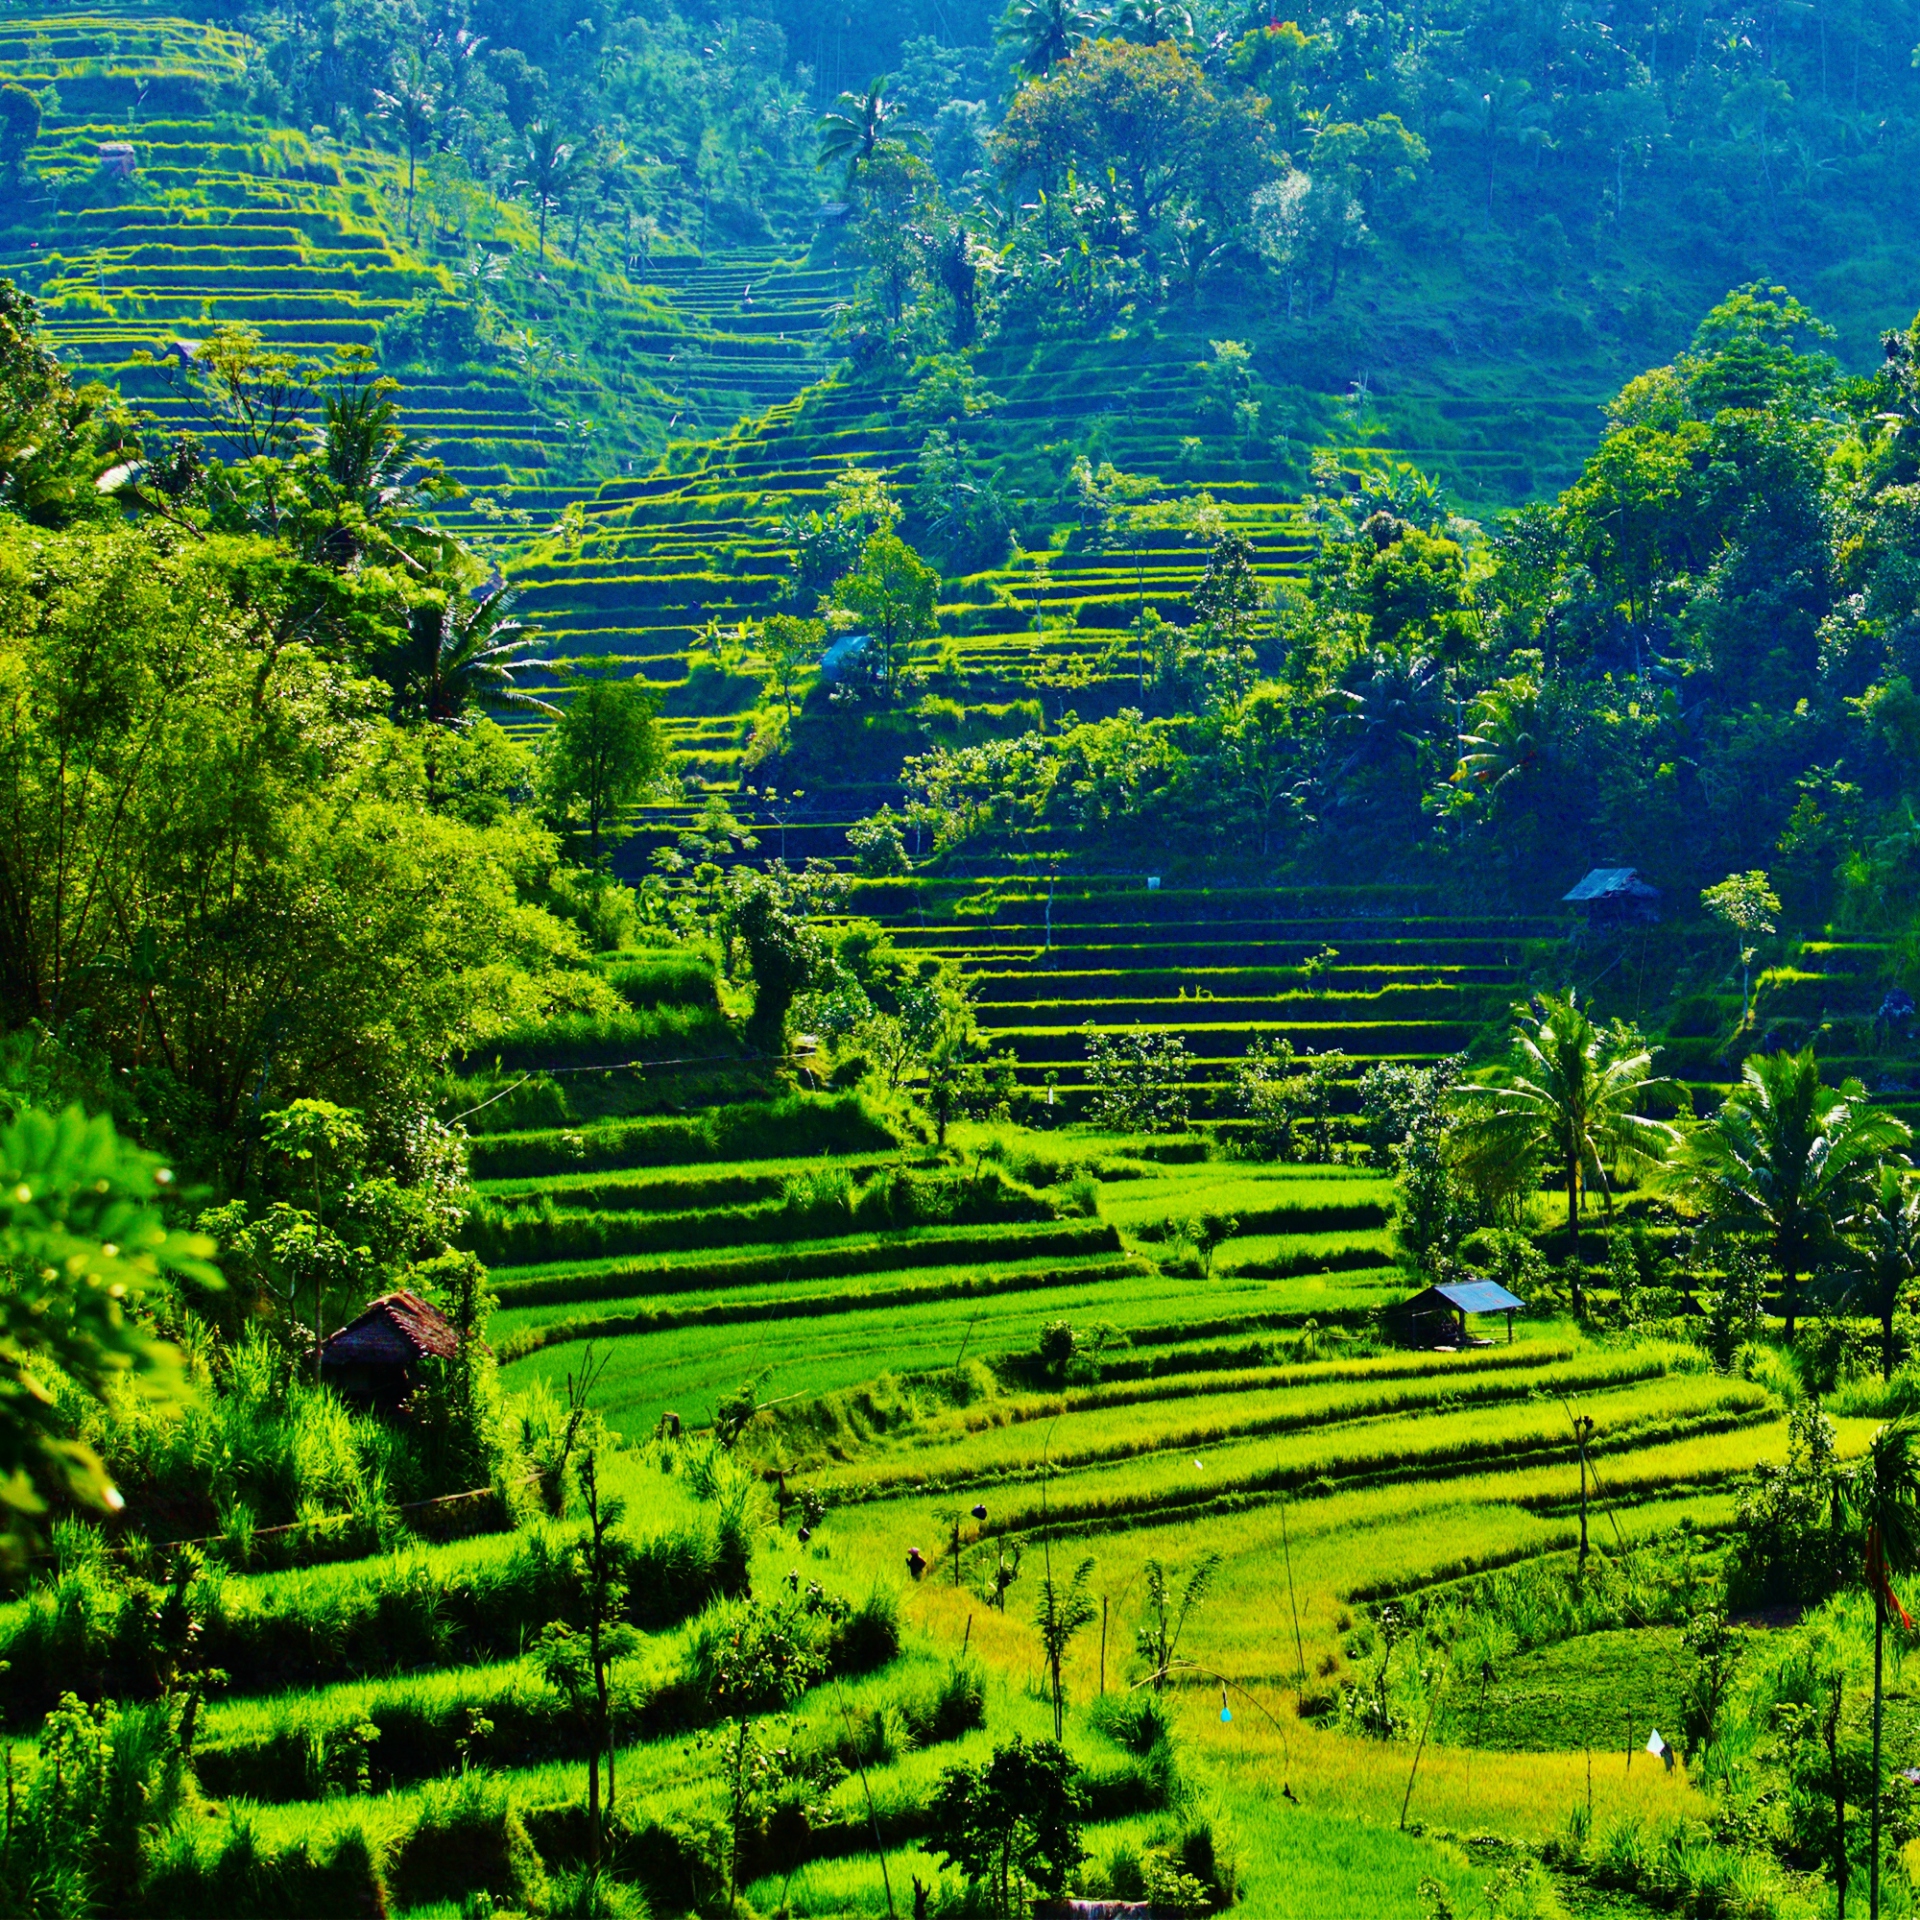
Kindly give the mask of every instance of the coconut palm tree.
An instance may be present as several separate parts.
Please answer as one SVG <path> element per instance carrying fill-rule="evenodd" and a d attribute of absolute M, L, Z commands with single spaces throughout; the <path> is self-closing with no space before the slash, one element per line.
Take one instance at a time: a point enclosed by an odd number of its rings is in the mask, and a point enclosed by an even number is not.
<path fill-rule="evenodd" d="M 1500 1169 L 1546 1162 L 1558 1165 L 1566 1196 L 1568 1229 L 1577 1262 L 1582 1193 L 1594 1186 L 1611 1199 L 1610 1169 L 1624 1164 L 1659 1165 L 1669 1157 L 1680 1138 L 1677 1127 L 1638 1111 L 1651 1099 L 1685 1103 L 1685 1089 L 1652 1073 L 1652 1053 L 1644 1046 L 1598 1030 L 1570 998 L 1547 998 L 1515 1024 L 1510 1060 L 1487 1082 L 1461 1087 L 1454 1096 L 1457 1150 L 1470 1177 L 1479 1170 L 1484 1185 L 1498 1185 Z"/>
<path fill-rule="evenodd" d="M 1920 1563 L 1920 1462 L 1915 1459 L 1913 1427 L 1903 1420 L 1881 1428 L 1872 1441 L 1859 1486 L 1858 1515 L 1864 1534 L 1866 1572 L 1872 1594 L 1875 1620 L 1872 1743 L 1872 1796 L 1869 1865 L 1869 1920 L 1878 1917 L 1882 1814 L 1883 1650 L 1885 1629 L 1891 1614 L 1910 1632 L 1914 1625 L 1893 1589 L 1892 1574 L 1912 1572 Z"/>
<path fill-rule="evenodd" d="M 1891 1161 L 1882 1163 L 1874 1193 L 1861 1212 L 1855 1237 L 1858 1265 L 1869 1306 L 1881 1325 L 1883 1378 L 1890 1380 L 1894 1367 L 1893 1321 L 1903 1292 L 1920 1274 L 1920 1182 L 1907 1165 Z"/>
<path fill-rule="evenodd" d="M 1111 14 L 1111 25 L 1117 36 L 1151 45 L 1170 41 L 1183 46 L 1194 38 L 1191 11 L 1176 0 L 1122 0 Z"/>
<path fill-rule="evenodd" d="M 1077 46 L 1098 28 L 1098 17 L 1078 0 L 1025 0 L 1010 14 L 1009 35 L 1022 45 L 1022 63 L 1030 76 L 1049 78 L 1054 67 L 1071 58 Z"/>
<path fill-rule="evenodd" d="M 823 116 L 819 125 L 820 144 L 815 165 L 821 170 L 844 162 L 848 188 L 883 140 L 905 132 L 904 107 L 886 97 L 890 76 L 881 76 L 871 81 L 865 94 L 842 92 L 833 110 Z"/>
<path fill-rule="evenodd" d="M 404 145 L 407 161 L 405 230 L 410 239 L 413 233 L 417 155 L 431 142 L 439 111 L 440 91 L 419 52 L 410 52 L 404 61 L 395 60 L 389 89 L 375 89 L 373 97 L 377 114 L 394 127 Z"/>
<path fill-rule="evenodd" d="M 1523 677 L 1498 683 L 1477 696 L 1472 715 L 1472 731 L 1459 735 L 1461 754 L 1452 781 L 1474 792 L 1490 797 L 1520 781 L 1539 767 L 1543 756 L 1544 727 L 1538 686 Z"/>
<path fill-rule="evenodd" d="M 1710 1231 L 1723 1238 L 1758 1240 L 1781 1277 L 1786 1336 L 1794 1335 L 1800 1284 L 1823 1261 L 1849 1258 L 1844 1238 L 1876 1194 L 1881 1161 L 1911 1144 L 1910 1131 L 1893 1115 L 1872 1108 L 1857 1080 L 1835 1089 L 1823 1085 L 1810 1047 L 1799 1053 L 1748 1058 L 1741 1079 L 1711 1121 L 1691 1135 L 1677 1164 L 1681 1186 L 1706 1215 Z"/>
<path fill-rule="evenodd" d="M 525 178 L 516 184 L 527 186 L 532 192 L 538 216 L 538 243 L 540 260 L 545 263 L 547 225 L 550 214 L 559 208 L 576 179 L 584 159 L 575 143 L 565 140 L 556 124 L 538 118 L 527 125 L 523 135 Z"/>
<path fill-rule="evenodd" d="M 1455 81 L 1456 106 L 1440 116 L 1440 125 L 1468 134 L 1480 143 L 1485 171 L 1485 217 L 1488 228 L 1493 225 L 1495 179 L 1500 151 L 1505 144 L 1538 148 L 1548 143 L 1549 109 L 1531 102 L 1532 83 L 1516 75 L 1491 76 L 1477 86 Z"/>
<path fill-rule="evenodd" d="M 387 676 L 394 689 L 394 718 L 456 730 L 465 727 L 472 707 L 513 708 L 555 715 L 560 710 L 515 683 L 513 675 L 520 668 L 546 664 L 528 657 L 537 636 L 514 616 L 515 597 L 504 583 L 497 583 L 476 598 L 451 590 L 443 607 L 429 603 L 414 610 L 409 641 L 396 655 Z"/>

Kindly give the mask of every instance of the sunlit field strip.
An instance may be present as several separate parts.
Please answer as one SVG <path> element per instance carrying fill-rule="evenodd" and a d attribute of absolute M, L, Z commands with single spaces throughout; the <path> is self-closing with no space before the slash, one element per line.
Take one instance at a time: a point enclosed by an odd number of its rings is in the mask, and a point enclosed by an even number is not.
<path fill-rule="evenodd" d="M 1533 1370 L 1471 1374 L 1464 1371 L 1376 1384 L 1292 1382 L 1273 1388 L 1252 1387 L 1241 1393 L 1132 1406 L 1118 1416 L 1108 1408 L 1061 1415 L 1041 1429 L 1034 1423 L 907 1450 L 840 1468 L 819 1478 L 825 1488 L 855 1483 L 866 1495 L 931 1479 L 1038 1473 L 1044 1464 L 1061 1471 L 1165 1448 L 1208 1448 L 1261 1434 L 1330 1428 L 1338 1423 L 1424 1414 L 1465 1401 L 1481 1407 L 1530 1395 L 1604 1392 L 1664 1374 L 1660 1359 L 1625 1355 L 1594 1355 Z"/>
<path fill-rule="evenodd" d="M 999 1484 L 995 1531 L 1035 1528 L 1044 1521 L 1070 1527 L 1196 1504 L 1228 1494 L 1255 1495 L 1342 1478 L 1471 1474 L 1479 1462 L 1572 1451 L 1566 1414 L 1558 1404 L 1527 1403 L 1362 1421 L 1321 1433 L 1300 1433 L 1225 1442 L 1200 1451 L 1184 1446 L 1147 1451 L 1133 1458 L 1010 1481 L 988 1474 L 955 1473 L 945 1484 L 955 1489 Z M 1765 1417 L 1773 1404 L 1763 1391 L 1745 1382 L 1678 1375 L 1582 1396 L 1581 1407 L 1600 1422 L 1594 1449 L 1605 1458 L 1616 1448 L 1658 1443 L 1675 1427 L 1710 1428 Z M 841 1475 L 833 1482 L 840 1501 L 862 1499 L 857 1476 Z M 872 1497 L 884 1501 L 901 1497 L 907 1489 L 887 1486 Z"/>
<path fill-rule="evenodd" d="M 524 1329 L 569 1321 L 657 1314 L 661 1323 L 634 1330 L 634 1337 L 666 1337 L 679 1329 L 716 1321 L 781 1318 L 791 1306 L 794 1320 L 834 1317 L 834 1313 L 855 1312 L 900 1294 L 915 1313 L 922 1311 L 918 1295 L 934 1300 L 970 1281 L 986 1299 L 997 1289 L 1018 1291 L 1022 1282 L 1044 1287 L 1047 1275 L 1087 1269 L 1089 1276 L 1122 1280 L 1142 1277 L 1142 1263 L 1097 1247 L 1082 1254 L 1040 1253 L 1002 1261 L 968 1260 L 937 1266 L 911 1266 L 838 1277 L 826 1275 L 684 1291 L 634 1292 L 601 1299 L 557 1301 L 501 1308 L 490 1322 L 496 1337 L 504 1339 Z"/>
<path fill-rule="evenodd" d="M 726 1284 L 725 1271 L 738 1265 L 743 1283 L 768 1268 L 776 1278 L 782 1262 L 805 1259 L 817 1264 L 843 1258 L 850 1274 L 863 1259 L 873 1271 L 883 1270 L 882 1254 L 907 1254 L 916 1247 L 944 1247 L 949 1265 L 973 1257 L 990 1261 L 997 1253 L 1013 1260 L 1044 1251 L 1089 1251 L 1116 1241 L 1112 1229 L 1094 1221 L 998 1222 L 813 1235 L 689 1250 L 682 1259 L 660 1254 L 622 1254 L 496 1267 L 492 1277 L 504 1300 L 531 1304 L 544 1301 L 614 1298 L 626 1293 L 684 1291 L 706 1291 Z"/>
<path fill-rule="evenodd" d="M 990 1318 L 996 1296 L 1069 1285 L 1077 1272 L 1114 1286 L 1114 1310 L 1106 1320 L 1120 1330 L 1161 1327 L 1140 1309 L 1153 1302 L 1192 1314 L 1196 1335 L 1265 1314 L 1276 1327 L 1323 1315 L 1363 1322 L 1404 1292 L 1396 1270 L 1378 1264 L 1378 1249 L 1353 1245 L 1353 1236 L 1340 1235 L 1296 1241 L 1288 1251 L 1326 1265 L 1282 1278 L 1222 1269 L 1206 1283 L 1151 1271 L 1140 1259 L 1100 1248 L 877 1270 L 839 1278 L 827 1275 L 780 1280 L 767 1278 L 736 1286 L 621 1294 L 602 1299 L 564 1299 L 503 1308 L 490 1324 L 503 1342 L 525 1329 L 582 1324 L 599 1337 L 665 1335 L 686 1327 L 756 1321 L 821 1320 L 880 1308 L 916 1314 L 949 1298 L 973 1299 Z"/>
<path fill-rule="evenodd" d="M 1187 1650 L 1193 1659 L 1245 1681 L 1286 1682 L 1295 1670 L 1293 1610 L 1296 1605 L 1308 1668 L 1337 1653 L 1345 1622 L 1359 1602 L 1570 1548 L 1578 1542 L 1577 1467 L 1558 1464 L 1482 1474 L 1443 1485 L 1361 1488 L 1317 1498 L 1228 1505 L 1206 1512 L 1139 1516 L 1128 1529 L 1079 1532 L 1063 1525 L 1052 1543 L 1056 1565 L 1095 1559 L 1094 1587 L 1124 1618 L 1123 1595 L 1137 1599 L 1144 1560 L 1188 1568 L 1208 1551 L 1222 1556 L 1215 1599 L 1195 1617 Z M 907 1614 L 957 1646 L 971 1618 L 971 1643 L 990 1661 L 1020 1671 L 1032 1662 L 1031 1592 L 1044 1560 L 1041 1540 L 1024 1540 L 1022 1570 L 1003 1616 L 984 1605 L 977 1588 L 996 1556 L 995 1541 L 963 1549 L 961 1587 L 953 1587 L 939 1499 L 832 1514 L 810 1550 L 788 1543 L 789 1564 L 891 1565 L 908 1594 Z M 1629 1549 L 1686 1518 L 1704 1527 L 1725 1524 L 1735 1507 L 1730 1477 L 1785 1454 L 1785 1422 L 1647 1448 L 1638 1484 L 1592 1506 L 1589 1538 L 1606 1553 Z M 911 1544 L 937 1559 L 918 1587 L 905 1582 L 902 1556 Z M 1077 1648 L 1073 1666 L 1083 1688 L 1098 1680 L 1098 1644 Z M 1110 1647 L 1110 1678 L 1127 1650 L 1124 1639 Z M 1557 1502 L 1556 1512 L 1534 1512 L 1525 1501 Z"/>
<path fill-rule="evenodd" d="M 1045 1391 L 1010 1392 L 991 1401 L 925 1417 L 915 1428 L 889 1442 L 890 1452 L 945 1444 L 961 1435 L 1074 1413 L 1216 1394 L 1291 1387 L 1488 1375 L 1543 1368 L 1574 1358 L 1576 1343 L 1531 1329 L 1512 1347 L 1424 1352 L 1392 1351 L 1349 1360 L 1264 1364 L 1255 1359 L 1241 1365 L 1223 1357 L 1217 1367 L 1134 1376 L 1125 1372 L 1098 1383 Z M 1195 1354 L 1221 1352 L 1221 1343 L 1203 1339 L 1156 1342 L 1133 1355 L 1150 1366 Z M 1124 1353 L 1109 1365 L 1117 1368 L 1130 1357 Z"/>
<path fill-rule="evenodd" d="M 993 1293 L 985 1289 L 904 1305 L 862 1306 L 852 1289 L 823 1281 L 813 1294 L 781 1296 L 853 1303 L 829 1313 L 688 1325 L 664 1331 L 613 1335 L 598 1346 L 610 1360 L 596 1393 L 596 1406 L 619 1430 L 631 1435 L 649 1431 L 669 1407 L 688 1418 L 707 1409 L 700 1396 L 726 1391 L 771 1367 L 762 1395 L 829 1392 L 884 1375 L 953 1366 L 962 1356 L 1032 1347 L 1048 1321 L 1101 1319 L 1119 1328 L 1157 1327 L 1176 1315 L 1219 1330 L 1253 1325 L 1259 1317 L 1371 1312 L 1382 1300 L 1381 1292 L 1344 1284 L 1340 1273 L 1278 1281 L 1218 1279 L 1207 1283 L 1123 1272 L 1089 1284 Z M 557 1385 L 582 1364 L 577 1347 L 559 1345 L 542 1349 L 506 1369 L 508 1384 L 516 1389 L 537 1378 Z M 496 1315 L 495 1338 L 503 1338 L 519 1326 L 573 1317 L 530 1310 Z M 618 1302 L 596 1304 L 589 1318 L 618 1313 Z"/>
<path fill-rule="evenodd" d="M 1177 1218 L 1204 1208 L 1227 1214 L 1242 1212 L 1270 1213 L 1275 1207 L 1294 1208 L 1354 1206 L 1374 1204 L 1386 1209 L 1393 1199 L 1391 1182 L 1375 1174 L 1341 1181 L 1270 1180 L 1252 1177 L 1237 1169 L 1225 1166 L 1201 1170 L 1176 1169 L 1157 1179 L 1103 1185 L 1101 1213 L 1126 1230 L 1170 1215 Z"/>
<path fill-rule="evenodd" d="M 690 1162 L 680 1167 L 625 1168 L 476 1180 L 475 1191 L 492 1200 L 549 1194 L 565 1205 L 576 1194 L 584 1204 L 625 1206 L 672 1211 L 690 1206 L 732 1204 L 732 1198 L 707 1200 L 685 1196 L 752 1185 L 778 1195 L 788 1178 L 826 1170 L 843 1171 L 856 1179 L 875 1169 L 898 1163 L 899 1154 L 863 1154 L 779 1160 L 760 1159 L 731 1162 Z M 758 1196 L 742 1193 L 741 1200 Z"/>

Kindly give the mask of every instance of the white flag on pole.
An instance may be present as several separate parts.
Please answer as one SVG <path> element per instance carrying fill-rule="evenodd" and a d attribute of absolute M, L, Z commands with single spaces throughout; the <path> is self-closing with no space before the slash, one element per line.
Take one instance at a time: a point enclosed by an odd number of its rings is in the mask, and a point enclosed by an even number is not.
<path fill-rule="evenodd" d="M 1645 1749 L 1651 1755 L 1662 1760 L 1668 1773 L 1672 1773 L 1675 1764 L 1672 1750 L 1656 1728 L 1651 1733 Z"/>

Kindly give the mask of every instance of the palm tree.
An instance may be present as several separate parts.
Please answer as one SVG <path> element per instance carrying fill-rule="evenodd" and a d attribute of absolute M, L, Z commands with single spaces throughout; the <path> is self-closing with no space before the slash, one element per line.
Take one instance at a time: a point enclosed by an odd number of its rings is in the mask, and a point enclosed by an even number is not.
<path fill-rule="evenodd" d="M 1479 694 L 1471 717 L 1474 730 L 1459 737 L 1461 753 L 1452 781 L 1489 797 L 1523 778 L 1541 763 L 1543 724 L 1538 686 L 1523 678 L 1501 682 Z"/>
<path fill-rule="evenodd" d="M 1896 1615 L 1909 1632 L 1914 1624 L 1893 1590 L 1891 1574 L 1911 1572 L 1920 1562 L 1920 1464 L 1914 1457 L 1914 1429 L 1904 1420 L 1881 1428 L 1873 1439 L 1859 1486 L 1859 1515 L 1864 1531 L 1866 1570 L 1875 1612 L 1871 1831 L 1869 1861 L 1869 1920 L 1878 1917 L 1882 1811 L 1883 1641 L 1889 1614 Z"/>
<path fill-rule="evenodd" d="M 1332 713 L 1331 733 L 1340 741 L 1352 740 L 1353 747 L 1332 773 L 1328 784 L 1335 787 L 1361 766 L 1393 758 L 1408 749 L 1418 755 L 1439 714 L 1444 682 L 1438 662 L 1408 650 L 1380 649 L 1356 661 L 1349 674 L 1358 684 L 1333 690 L 1328 698 Z"/>
<path fill-rule="evenodd" d="M 1565 1189 L 1572 1255 L 1577 1262 L 1583 1190 L 1595 1185 L 1611 1200 L 1610 1167 L 1624 1163 L 1652 1166 L 1665 1162 L 1679 1140 L 1677 1127 L 1637 1111 L 1649 1098 L 1685 1102 L 1684 1089 L 1652 1073 L 1652 1053 L 1643 1044 L 1600 1032 L 1570 998 L 1548 998 L 1515 1024 L 1511 1059 L 1489 1083 L 1463 1087 L 1453 1096 L 1460 1118 L 1455 1141 L 1469 1176 L 1479 1168 L 1487 1185 L 1497 1184 L 1501 1170 L 1528 1166 L 1542 1160 L 1558 1164 Z"/>
<path fill-rule="evenodd" d="M 1010 16 L 1010 36 L 1022 42 L 1022 63 L 1030 75 L 1049 78 L 1054 67 L 1071 58 L 1076 46 L 1097 28 L 1098 18 L 1078 0 L 1024 0 L 1024 4 L 1017 5 Z"/>
<path fill-rule="evenodd" d="M 1857 1237 L 1859 1266 L 1871 1306 L 1881 1325 L 1883 1378 L 1890 1381 L 1894 1366 L 1893 1322 L 1903 1292 L 1920 1272 L 1920 1185 L 1907 1165 L 1889 1161 L 1880 1166 L 1876 1190 L 1860 1214 Z"/>
<path fill-rule="evenodd" d="M 1064 1704 L 1062 1673 L 1064 1659 L 1076 1635 L 1100 1615 L 1087 1585 L 1095 1563 L 1089 1556 L 1080 1563 L 1070 1581 L 1063 1586 L 1055 1582 L 1048 1553 L 1048 1570 L 1040 1586 L 1035 1621 L 1042 1641 L 1043 1657 L 1050 1680 L 1056 1741 L 1062 1735 Z"/>
<path fill-rule="evenodd" d="M 1112 13 L 1112 25 L 1118 36 L 1151 45 L 1169 41 L 1183 45 L 1193 39 L 1193 23 L 1190 11 L 1176 0 L 1122 0 Z"/>
<path fill-rule="evenodd" d="M 1439 117 L 1441 125 L 1473 135 L 1481 145 L 1486 176 L 1485 217 L 1488 228 L 1493 224 L 1494 190 L 1499 151 L 1504 144 L 1541 146 L 1547 142 L 1548 110 L 1530 103 L 1531 83 L 1522 77 L 1505 75 L 1486 80 L 1483 91 L 1456 81 L 1456 106 Z"/>
<path fill-rule="evenodd" d="M 885 98 L 890 76 L 881 76 L 871 81 L 865 95 L 843 91 L 833 110 L 823 116 L 819 125 L 820 143 L 815 166 L 822 169 L 845 162 L 847 186 L 851 187 L 861 167 L 869 161 L 884 138 L 905 131 L 902 106 Z"/>
<path fill-rule="evenodd" d="M 410 52 L 404 62 L 395 61 L 390 89 L 375 91 L 373 96 L 377 113 L 396 128 L 404 144 L 407 156 L 406 233 L 412 237 L 417 155 L 432 137 L 439 108 L 439 91 L 418 52 Z"/>
<path fill-rule="evenodd" d="M 1712 1120 L 1689 1138 L 1679 1164 L 1680 1178 L 1719 1236 L 1761 1240 L 1782 1280 L 1785 1329 L 1790 1340 L 1795 1330 L 1798 1290 L 1803 1277 L 1823 1259 L 1848 1257 L 1843 1238 L 1875 1194 L 1880 1162 L 1911 1144 L 1910 1131 L 1893 1115 L 1870 1108 L 1864 1089 L 1854 1080 L 1836 1090 L 1823 1086 L 1811 1047 L 1799 1053 L 1748 1058 L 1741 1079 Z"/>
<path fill-rule="evenodd" d="M 543 118 L 528 123 L 523 135 L 524 180 L 519 183 L 529 188 L 534 196 L 539 222 L 539 256 L 543 264 L 546 258 L 545 241 L 549 214 L 558 208 L 577 175 L 581 159 L 576 146 L 563 138 L 557 126 Z"/>
<path fill-rule="evenodd" d="M 429 604 L 414 610 L 409 641 L 397 654 L 388 677 L 394 689 L 394 717 L 458 731 L 465 726 L 470 707 L 515 708 L 554 716 L 560 710 L 515 683 L 515 670 L 548 664 L 527 657 L 537 636 L 514 616 L 515 596 L 502 581 L 475 598 L 454 590 L 443 607 Z"/>
<path fill-rule="evenodd" d="M 392 397 L 397 384 L 389 379 L 356 378 L 342 382 L 325 396 L 322 421 L 315 435 L 316 448 L 336 500 L 353 502 L 372 519 L 379 520 L 414 502 L 420 492 L 431 489 L 440 472 L 438 461 L 429 461 L 430 444 L 413 438 L 402 425 L 399 408 Z"/>
<path fill-rule="evenodd" d="M 360 365 L 324 395 L 322 418 L 312 432 L 314 529 L 310 549 L 312 556 L 341 571 L 350 568 L 383 538 L 417 548 L 438 545 L 441 537 L 410 518 L 426 499 L 446 493 L 451 483 L 429 445 L 407 433 L 392 395 L 397 383 Z"/>

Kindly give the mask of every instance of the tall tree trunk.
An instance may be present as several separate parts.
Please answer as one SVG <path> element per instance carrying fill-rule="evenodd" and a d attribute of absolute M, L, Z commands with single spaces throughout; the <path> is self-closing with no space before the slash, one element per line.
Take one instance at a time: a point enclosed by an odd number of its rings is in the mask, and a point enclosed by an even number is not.
<path fill-rule="evenodd" d="M 1880 1867 L 1882 1737 L 1883 1723 L 1883 1647 L 1885 1620 L 1885 1598 L 1877 1589 L 1874 1595 L 1875 1617 L 1873 1720 L 1872 1731 L 1872 1796 L 1870 1826 L 1869 1891 L 1869 1920 L 1878 1920 Z M 1879 1572 L 1876 1556 L 1875 1577 L 1884 1578 Z"/>
<path fill-rule="evenodd" d="M 1570 1154 L 1567 1180 L 1568 1226 L 1570 1237 L 1573 1305 L 1577 1316 L 1582 1313 L 1584 1291 L 1581 1270 L 1580 1212 L 1580 1174 L 1578 1157 Z"/>
<path fill-rule="evenodd" d="M 1844 1780 L 1838 1757 L 1838 1730 L 1842 1704 L 1842 1682 L 1835 1680 L 1832 1707 L 1825 1730 L 1830 1762 L 1835 1824 L 1836 1920 L 1845 1920 L 1849 1872 L 1845 1835 L 1846 1810 Z"/>
<path fill-rule="evenodd" d="M 740 1718 L 735 1766 L 727 1909 L 729 1917 L 735 1912 L 738 1881 L 739 1852 L 744 1796 L 744 1767 L 748 1725 L 747 1718 Z"/>

